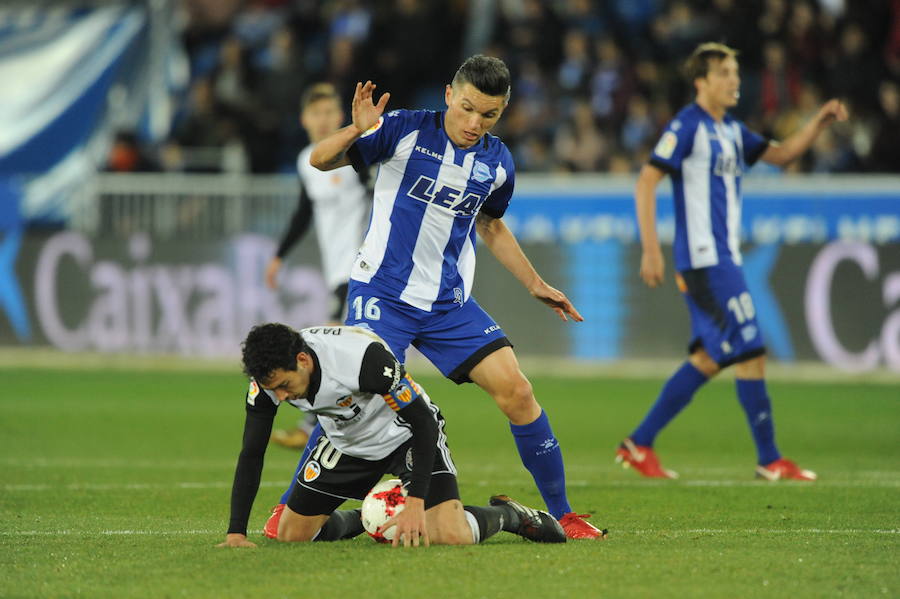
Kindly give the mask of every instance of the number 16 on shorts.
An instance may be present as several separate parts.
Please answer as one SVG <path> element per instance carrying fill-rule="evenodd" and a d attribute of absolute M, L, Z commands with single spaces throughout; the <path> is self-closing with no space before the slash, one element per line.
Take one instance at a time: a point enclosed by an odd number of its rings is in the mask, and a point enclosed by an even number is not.
<path fill-rule="evenodd" d="M 355 320 L 372 320 L 376 321 L 381 319 L 381 310 L 378 305 L 379 298 L 373 297 L 365 298 L 362 296 L 356 296 L 351 303 L 351 308 Z"/>

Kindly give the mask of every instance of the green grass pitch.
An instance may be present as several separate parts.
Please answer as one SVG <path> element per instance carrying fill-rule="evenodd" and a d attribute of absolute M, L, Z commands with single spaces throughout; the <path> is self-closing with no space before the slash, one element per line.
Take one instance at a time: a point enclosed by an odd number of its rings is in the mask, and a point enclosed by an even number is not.
<path fill-rule="evenodd" d="M 785 455 L 820 473 L 817 484 L 755 482 L 753 446 L 730 382 L 713 382 L 656 442 L 665 465 L 682 473 L 679 481 L 648 481 L 613 464 L 613 447 L 635 425 L 657 393 L 661 380 L 531 377 L 538 397 L 547 410 L 564 450 L 572 506 L 611 532 L 608 542 L 570 542 L 561 546 L 541 546 L 501 533 L 482 546 L 402 550 L 378 545 L 366 537 L 332 544 L 287 545 L 265 540 L 258 531 L 294 469 L 299 454 L 272 446 L 251 520 L 256 550 L 217 550 L 227 525 L 230 488 L 243 419 L 244 382 L 239 373 L 16 369 L 0 369 L 0 523 L 0 596 L 5 597 L 491 597 L 779 597 L 900 596 L 900 392 L 897 385 L 770 382 L 780 446 Z M 488 396 L 471 385 L 459 387 L 433 376 L 419 379 L 445 413 L 464 503 L 483 504 L 492 493 L 505 492 L 525 503 L 541 505 L 536 489 L 521 465 L 505 421 Z M 276 425 L 290 425 L 300 412 L 283 407 Z"/>

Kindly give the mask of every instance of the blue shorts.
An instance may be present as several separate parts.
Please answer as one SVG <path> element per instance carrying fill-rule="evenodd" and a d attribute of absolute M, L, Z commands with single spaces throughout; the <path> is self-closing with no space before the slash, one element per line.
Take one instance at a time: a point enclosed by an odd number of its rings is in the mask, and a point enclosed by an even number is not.
<path fill-rule="evenodd" d="M 721 368 L 764 354 L 765 349 L 754 306 L 740 267 L 731 263 L 724 263 L 710 267 L 679 272 L 678 283 L 687 303 L 691 319 L 692 338 L 688 349 L 691 354 L 701 346 Z"/>
<path fill-rule="evenodd" d="M 503 347 L 512 346 L 499 325 L 471 298 L 461 305 L 455 305 L 448 310 L 427 312 L 397 300 L 388 298 L 378 289 L 370 285 L 351 280 L 348 292 L 348 314 L 345 324 L 370 328 L 384 340 L 401 363 L 405 362 L 405 351 L 410 343 L 429 359 L 445 376 L 458 384 L 471 381 L 468 373 L 488 355 Z"/>

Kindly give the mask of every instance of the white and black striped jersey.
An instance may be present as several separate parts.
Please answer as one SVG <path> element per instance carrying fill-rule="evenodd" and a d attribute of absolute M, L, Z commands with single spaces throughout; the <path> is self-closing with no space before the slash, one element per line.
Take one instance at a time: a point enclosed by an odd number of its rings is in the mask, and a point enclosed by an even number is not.
<path fill-rule="evenodd" d="M 306 412 L 316 414 L 325 434 L 333 445 L 344 454 L 368 460 L 377 460 L 385 457 L 412 436 L 409 426 L 382 395 L 397 387 L 406 372 L 390 351 L 384 341 L 373 332 L 361 327 L 338 326 L 306 328 L 299 332 L 311 351 L 315 365 L 306 398 L 290 400 L 286 402 Z M 274 392 L 259 387 L 253 381 L 247 396 L 248 410 L 271 410 L 279 405 Z M 423 389 L 421 395 L 425 402 L 431 403 Z"/>

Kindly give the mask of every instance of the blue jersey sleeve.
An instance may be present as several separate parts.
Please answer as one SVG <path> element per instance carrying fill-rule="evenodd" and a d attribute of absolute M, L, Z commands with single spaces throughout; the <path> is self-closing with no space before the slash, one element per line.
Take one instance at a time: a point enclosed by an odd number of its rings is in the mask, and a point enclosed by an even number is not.
<path fill-rule="evenodd" d="M 769 146 L 769 140 L 748 128 L 741 121 L 740 127 L 745 165 L 750 166 L 756 163 L 761 156 Z"/>
<path fill-rule="evenodd" d="M 366 167 L 373 164 L 383 162 L 392 156 L 396 146 L 409 124 L 409 111 L 401 110 L 396 110 L 381 116 L 375 125 L 366 131 L 351 147 L 348 153 L 355 168 Z"/>
<path fill-rule="evenodd" d="M 668 125 L 650 155 L 649 163 L 666 172 L 672 174 L 680 172 L 683 160 L 691 153 L 696 125 L 688 126 L 679 119 L 674 119 Z"/>
<path fill-rule="evenodd" d="M 496 176 L 491 188 L 491 192 L 483 204 L 480 210 L 487 215 L 494 218 L 501 218 L 504 214 L 510 202 L 514 188 L 515 182 L 515 166 L 511 155 L 508 149 L 504 146 L 498 166 L 496 168 Z"/>

